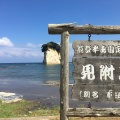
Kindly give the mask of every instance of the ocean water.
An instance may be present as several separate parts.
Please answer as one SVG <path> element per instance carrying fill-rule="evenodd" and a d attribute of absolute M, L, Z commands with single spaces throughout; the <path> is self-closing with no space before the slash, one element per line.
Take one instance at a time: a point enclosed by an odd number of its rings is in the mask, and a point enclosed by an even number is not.
<path fill-rule="evenodd" d="M 58 97 L 59 99 L 59 90 L 60 89 L 56 88 L 53 89 L 51 85 L 51 87 L 43 86 L 46 85 L 51 84 L 55 84 L 60 82 L 60 65 L 46 65 L 42 63 L 1 63 L 0 66 L 0 98 L 1 98 L 6 101 L 8 101 L 12 99 L 20 98 L 22 96 L 26 99 L 36 99 L 41 96 L 42 97 L 47 97 L 52 95 Z M 72 63 L 69 63 L 69 73 L 70 71 L 69 79 L 69 83 L 73 83 L 72 73 L 73 67 Z M 15 95 L 13 96 L 5 97 L 2 95 L 1 94 L 2 92 L 11 93 L 15 93 Z M 56 91 L 53 90 L 57 89 L 56 90 Z"/>
<path fill-rule="evenodd" d="M 42 63 L 4 63 L 0 64 L 0 84 L 5 84 L 13 82 L 18 83 L 19 83 L 23 82 L 29 84 L 27 85 L 32 84 L 48 84 L 54 82 L 52 83 L 56 82 L 59 83 L 60 81 L 60 65 L 46 65 Z M 73 79 L 72 75 L 73 65 L 72 63 L 69 63 L 69 83 L 73 83 Z"/>

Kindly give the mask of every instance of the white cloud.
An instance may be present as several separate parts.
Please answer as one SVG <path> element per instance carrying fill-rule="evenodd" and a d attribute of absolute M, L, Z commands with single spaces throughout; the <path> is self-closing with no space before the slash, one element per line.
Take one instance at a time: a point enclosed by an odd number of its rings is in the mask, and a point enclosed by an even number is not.
<path fill-rule="evenodd" d="M 31 62 L 41 62 L 43 59 L 43 55 L 44 55 L 41 51 L 41 47 L 39 43 L 38 45 L 31 43 L 27 43 L 27 44 L 22 46 L 18 45 L 18 46 L 13 44 L 7 37 L 4 37 L 0 39 L 0 63 L 3 62 L 1 63 L 6 62 L 28 62 L 26 61 Z"/>
<path fill-rule="evenodd" d="M 4 38 L 0 38 L 0 46 L 2 46 L 13 47 L 15 45 L 10 41 L 11 40 L 6 37 L 2 37 Z"/>
<path fill-rule="evenodd" d="M 38 47 L 33 48 L 21 47 L 0 47 L 0 59 L 1 57 L 0 62 L 4 63 L 2 62 L 42 62 L 43 60 L 43 58 L 44 54 L 42 53 L 40 48 Z"/>
<path fill-rule="evenodd" d="M 41 54 L 43 54 L 39 48 L 32 48 L 18 47 L 10 47 L 12 48 L 8 47 L 4 47 L 6 48 L 2 48 L 0 51 L 0 56 L 3 57 L 1 56 L 8 57 L 29 57 L 27 58 L 32 57 L 37 57 L 44 56 Z"/>
<path fill-rule="evenodd" d="M 32 43 L 28 43 L 27 42 L 26 47 L 29 47 L 32 48 L 37 46 Z"/>

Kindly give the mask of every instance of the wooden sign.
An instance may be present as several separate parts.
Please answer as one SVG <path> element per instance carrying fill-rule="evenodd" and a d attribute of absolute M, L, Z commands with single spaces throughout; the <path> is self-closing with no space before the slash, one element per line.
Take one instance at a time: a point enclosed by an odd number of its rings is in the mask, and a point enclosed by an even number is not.
<path fill-rule="evenodd" d="M 119 65 L 120 57 L 120 41 L 74 41 L 73 46 L 74 52 L 73 63 L 75 67 L 73 72 L 73 76 L 75 80 L 75 82 L 72 90 L 73 92 L 73 99 L 88 101 L 120 101 L 120 86 L 119 88 L 120 80 L 120 63 Z M 60 34 L 61 36 L 61 56 L 60 89 L 60 120 L 68 120 L 68 117 L 97 117 L 120 116 L 120 108 L 91 108 L 93 109 L 85 108 L 69 108 L 69 84 L 68 86 L 69 80 L 69 46 L 69 34 L 120 34 L 120 26 L 95 26 L 90 24 L 84 25 L 75 25 L 74 23 L 70 23 L 68 24 L 49 24 L 48 26 L 48 30 L 49 34 Z"/>
<path fill-rule="evenodd" d="M 120 101 L 120 86 L 119 88 L 120 82 L 120 42 L 118 41 L 76 41 L 73 43 L 74 53 L 75 53 L 73 59 L 74 68 L 73 73 L 74 82 L 73 91 L 73 96 L 72 94 L 73 99 L 81 100 L 86 101 L 95 101 L 99 102 L 104 101 L 111 102 L 115 101 Z"/>

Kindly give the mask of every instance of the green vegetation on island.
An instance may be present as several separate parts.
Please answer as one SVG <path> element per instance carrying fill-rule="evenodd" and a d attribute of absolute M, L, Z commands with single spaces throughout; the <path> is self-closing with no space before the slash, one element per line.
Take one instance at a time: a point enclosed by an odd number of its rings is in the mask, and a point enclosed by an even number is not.
<path fill-rule="evenodd" d="M 48 42 L 47 44 L 43 44 L 41 48 L 41 51 L 44 52 L 48 50 L 48 48 L 50 48 L 57 51 L 59 54 L 60 52 L 60 45 L 54 42 Z"/>

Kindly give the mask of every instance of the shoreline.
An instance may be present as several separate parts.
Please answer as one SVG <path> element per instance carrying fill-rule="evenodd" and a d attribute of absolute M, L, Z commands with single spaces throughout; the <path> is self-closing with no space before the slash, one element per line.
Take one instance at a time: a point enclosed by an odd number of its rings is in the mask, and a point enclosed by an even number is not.
<path fill-rule="evenodd" d="M 24 86 L 21 89 L 17 87 L 12 87 L 7 88 L 4 90 L 0 88 L 1 93 L 2 92 L 11 93 L 15 93 L 17 95 L 22 95 L 23 100 L 32 101 L 40 102 L 47 106 L 48 107 L 53 107 L 51 106 L 55 105 L 59 106 L 60 104 L 60 96 L 59 89 L 60 89 L 58 85 L 54 85 L 42 84 L 40 85 L 32 85 L 28 87 Z M 72 86 L 70 83 L 69 92 L 69 104 L 70 102 L 69 106 L 73 108 L 83 107 L 87 107 L 87 106 L 89 102 L 77 101 L 72 100 Z M 120 106 L 120 102 L 118 103 L 105 103 L 95 102 L 91 102 L 93 108 L 94 107 L 101 107 L 99 108 L 108 107 L 114 107 L 112 108 L 118 107 Z"/>

